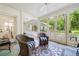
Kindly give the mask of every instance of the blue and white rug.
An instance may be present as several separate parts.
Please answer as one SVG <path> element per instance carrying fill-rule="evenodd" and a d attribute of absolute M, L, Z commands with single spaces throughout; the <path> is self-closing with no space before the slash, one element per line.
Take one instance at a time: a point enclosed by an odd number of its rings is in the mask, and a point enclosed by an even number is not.
<path fill-rule="evenodd" d="M 79 48 L 71 47 L 70 46 L 62 45 L 51 41 L 50 40 L 48 45 L 48 50 L 43 50 L 40 53 L 41 56 L 47 56 L 48 55 L 48 56 L 51 56 L 52 53 L 52 56 L 76 56 L 76 51 L 77 51 L 77 49 L 79 49 Z M 39 41 L 38 40 L 35 40 L 36 43 L 35 43 L 36 44 L 36 48 L 39 45 Z M 50 53 L 50 51 L 52 52 Z M 49 53 L 47 54 L 47 53 Z M 49 50 L 49 51 L 48 51 Z M 47 51 L 47 52 L 46 52 Z M 49 54 L 49 55 L 48 54 Z"/>

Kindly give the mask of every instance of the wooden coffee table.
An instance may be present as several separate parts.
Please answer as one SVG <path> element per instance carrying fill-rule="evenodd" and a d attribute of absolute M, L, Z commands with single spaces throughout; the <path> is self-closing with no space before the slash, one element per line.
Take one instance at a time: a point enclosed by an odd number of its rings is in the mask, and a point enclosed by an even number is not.
<path fill-rule="evenodd" d="M 7 49 L 6 45 L 8 45 L 8 49 L 11 51 L 10 47 L 11 43 L 10 45 L 10 41 L 11 40 L 7 39 L 0 38 L 0 50 L 6 50 Z"/>

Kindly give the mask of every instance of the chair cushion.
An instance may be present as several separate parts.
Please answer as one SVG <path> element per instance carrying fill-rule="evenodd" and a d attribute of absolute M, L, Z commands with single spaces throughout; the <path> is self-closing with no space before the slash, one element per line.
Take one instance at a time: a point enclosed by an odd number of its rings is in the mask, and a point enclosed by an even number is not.
<path fill-rule="evenodd" d="M 28 47 L 29 48 L 33 50 L 35 47 L 35 42 L 34 41 L 30 41 L 26 43 Z"/>
<path fill-rule="evenodd" d="M 39 37 L 39 43 L 40 41 L 39 45 L 43 46 L 41 45 L 47 45 L 48 43 L 48 37 L 46 36 L 43 36 Z"/>

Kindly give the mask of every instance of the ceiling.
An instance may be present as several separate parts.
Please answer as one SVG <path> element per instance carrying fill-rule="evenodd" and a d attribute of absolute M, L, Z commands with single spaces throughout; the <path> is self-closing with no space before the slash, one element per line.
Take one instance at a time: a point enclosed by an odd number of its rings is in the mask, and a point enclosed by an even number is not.
<path fill-rule="evenodd" d="M 61 9 L 69 5 L 71 5 L 71 3 L 48 3 L 46 6 L 45 3 L 6 3 L 3 5 L 6 5 L 12 7 L 16 9 L 21 10 L 35 17 L 38 17 L 43 16 L 49 13 L 54 12 L 57 10 Z"/>

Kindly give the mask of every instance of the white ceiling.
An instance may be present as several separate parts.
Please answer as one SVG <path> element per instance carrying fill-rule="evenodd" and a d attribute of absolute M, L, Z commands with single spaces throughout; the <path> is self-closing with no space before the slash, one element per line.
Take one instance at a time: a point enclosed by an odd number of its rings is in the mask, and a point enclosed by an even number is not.
<path fill-rule="evenodd" d="M 38 17 L 43 16 L 47 14 L 55 11 L 65 7 L 72 4 L 68 3 L 48 3 L 47 6 L 47 8 L 44 3 L 5 3 L 7 4 L 3 4 L 11 7 L 12 7 L 16 9 L 22 10 L 23 11 L 27 13 L 36 17 Z"/>

